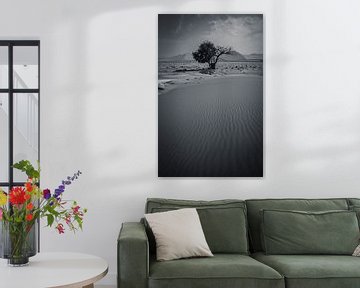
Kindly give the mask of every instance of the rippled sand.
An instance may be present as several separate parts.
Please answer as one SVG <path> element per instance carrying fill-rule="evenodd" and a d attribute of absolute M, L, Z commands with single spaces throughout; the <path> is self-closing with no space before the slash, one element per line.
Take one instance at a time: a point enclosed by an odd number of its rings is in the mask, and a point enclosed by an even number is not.
<path fill-rule="evenodd" d="M 159 140 L 158 147 L 159 167 L 159 177 L 263 177 L 263 76 L 246 76 L 236 76 L 209 80 L 197 85 L 180 87 L 163 94 L 159 95 Z"/>

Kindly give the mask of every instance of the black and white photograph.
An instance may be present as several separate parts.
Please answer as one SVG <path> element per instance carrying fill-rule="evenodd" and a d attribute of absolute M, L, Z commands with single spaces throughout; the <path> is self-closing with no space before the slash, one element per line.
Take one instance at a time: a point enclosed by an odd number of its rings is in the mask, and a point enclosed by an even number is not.
<path fill-rule="evenodd" d="M 158 177 L 263 177 L 263 37 L 263 14 L 158 14 Z"/>

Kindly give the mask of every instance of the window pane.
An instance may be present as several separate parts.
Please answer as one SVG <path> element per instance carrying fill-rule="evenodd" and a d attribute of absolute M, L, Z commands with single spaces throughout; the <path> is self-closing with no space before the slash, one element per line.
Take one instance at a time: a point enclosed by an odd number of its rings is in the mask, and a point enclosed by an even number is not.
<path fill-rule="evenodd" d="M 7 187 L 2 187 L 4 186 L 0 187 L 7 195 L 8 193 L 9 188 Z"/>
<path fill-rule="evenodd" d="M 30 93 L 19 93 L 13 95 L 14 99 L 14 132 L 14 163 L 15 163 L 21 160 L 29 160 L 35 167 L 38 159 L 38 126 L 38 94 Z M 26 175 L 14 168 L 14 181 L 26 181 Z"/>
<path fill-rule="evenodd" d="M 8 136 L 9 132 L 8 127 L 9 123 L 8 114 L 8 94 L 2 93 L 0 93 L 0 182 L 8 182 L 8 160 L 9 162 L 8 155 L 8 144 L 9 139 Z"/>
<path fill-rule="evenodd" d="M 17 89 L 38 88 L 38 46 L 18 46 L 13 48 L 13 65 L 14 70 L 13 75 L 14 79 L 14 83 L 13 87 Z"/>
<path fill-rule="evenodd" d="M 6 46 L 0 46 L 0 88 L 8 88 L 8 47 Z"/>

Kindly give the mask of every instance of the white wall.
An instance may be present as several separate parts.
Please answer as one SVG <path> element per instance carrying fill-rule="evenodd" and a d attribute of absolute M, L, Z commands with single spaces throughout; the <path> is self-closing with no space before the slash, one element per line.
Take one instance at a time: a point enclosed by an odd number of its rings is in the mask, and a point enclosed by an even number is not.
<path fill-rule="evenodd" d="M 360 54 L 360 2 L 356 0 L 232 0 L 205 1 L 175 0 L 108 0 L 104 1 L 74 0 L 47 1 L 43 0 L 0 0 L 0 35 L 2 39 L 16 38 L 41 39 L 41 156 L 43 185 L 53 187 L 66 175 L 78 169 L 84 172 L 81 179 L 66 192 L 89 209 L 83 234 L 59 236 L 47 229 L 42 230 L 42 251 L 77 251 L 96 254 L 106 258 L 110 265 L 110 273 L 104 283 L 115 283 L 116 263 L 116 239 L 122 221 L 138 221 L 142 214 L 146 197 L 190 198 L 197 199 L 282 197 L 329 197 L 360 196 L 360 84 L 359 80 Z M 228 13 L 263 12 L 265 16 L 266 47 L 265 124 L 265 177 L 261 179 L 158 179 L 157 173 L 157 14 L 165 12 L 186 13 Z"/>

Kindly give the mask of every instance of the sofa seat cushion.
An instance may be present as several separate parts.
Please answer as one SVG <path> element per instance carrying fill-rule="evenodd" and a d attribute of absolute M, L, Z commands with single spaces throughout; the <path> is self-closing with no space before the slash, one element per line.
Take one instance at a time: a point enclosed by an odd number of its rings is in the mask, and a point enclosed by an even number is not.
<path fill-rule="evenodd" d="M 358 257 L 338 255 L 266 255 L 263 253 L 256 253 L 251 256 L 257 260 L 273 268 L 285 277 L 286 288 L 316 288 L 320 287 L 333 288 L 356 288 L 360 287 L 360 258 Z"/>
<path fill-rule="evenodd" d="M 216 254 L 212 258 L 196 258 L 176 260 L 172 261 L 160 262 L 155 261 L 154 259 L 150 261 L 149 278 L 149 288 L 160 288 L 164 287 L 179 288 L 206 288 L 219 287 L 226 288 L 245 287 L 249 288 L 253 287 L 260 288 L 285 288 L 284 279 L 278 272 L 246 255 L 226 254 Z"/>

